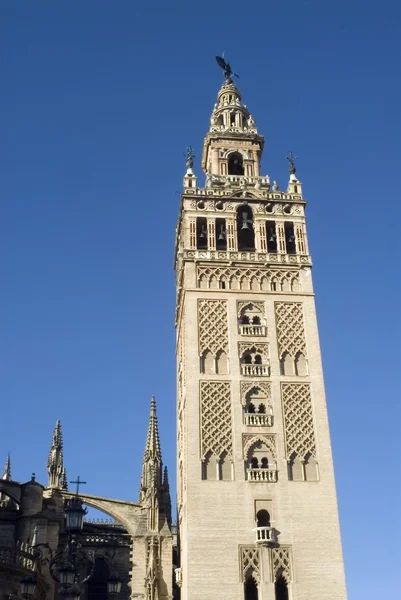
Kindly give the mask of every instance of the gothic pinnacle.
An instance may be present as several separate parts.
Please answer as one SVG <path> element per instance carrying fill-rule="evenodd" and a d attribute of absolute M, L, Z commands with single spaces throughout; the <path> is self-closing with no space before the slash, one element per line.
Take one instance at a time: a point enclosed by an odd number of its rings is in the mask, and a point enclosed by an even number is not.
<path fill-rule="evenodd" d="M 60 486 L 62 490 L 68 490 L 68 485 L 67 472 L 65 467 L 64 466 L 60 480 Z"/>
<path fill-rule="evenodd" d="M 61 479 L 63 472 L 63 450 L 62 433 L 60 420 L 57 420 L 53 435 L 47 464 L 48 478 L 48 487 L 59 488 Z"/>
<path fill-rule="evenodd" d="M 161 453 L 159 436 L 158 425 L 156 410 L 156 401 L 153 395 L 151 399 L 150 409 L 150 413 L 148 430 L 145 448 L 144 462 L 151 458 L 155 458 L 161 460 Z"/>
<path fill-rule="evenodd" d="M 4 469 L 2 477 L 3 480 L 10 481 L 11 479 L 11 464 L 10 453 L 8 453 Z"/>

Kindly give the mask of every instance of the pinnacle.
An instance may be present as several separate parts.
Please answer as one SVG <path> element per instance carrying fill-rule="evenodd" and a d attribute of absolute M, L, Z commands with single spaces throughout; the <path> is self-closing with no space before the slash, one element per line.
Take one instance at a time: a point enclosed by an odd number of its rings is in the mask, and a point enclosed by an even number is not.
<path fill-rule="evenodd" d="M 144 461 L 152 457 L 161 459 L 161 453 L 159 436 L 157 416 L 156 409 L 156 401 L 154 396 L 151 397 L 149 423 L 147 436 L 145 450 Z"/>
<path fill-rule="evenodd" d="M 2 477 L 3 480 L 10 481 L 11 479 L 11 464 L 10 453 L 8 453 L 4 469 Z"/>
<path fill-rule="evenodd" d="M 47 469 L 49 478 L 48 483 L 49 487 L 54 487 L 58 489 L 63 472 L 63 447 L 61 423 L 58 419 L 53 432 L 52 440 L 47 463 Z"/>

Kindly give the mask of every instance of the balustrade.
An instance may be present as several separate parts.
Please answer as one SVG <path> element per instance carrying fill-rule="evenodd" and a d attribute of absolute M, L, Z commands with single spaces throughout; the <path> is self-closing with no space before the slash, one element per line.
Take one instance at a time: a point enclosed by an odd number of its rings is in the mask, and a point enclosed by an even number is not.
<path fill-rule="evenodd" d="M 263 544 L 264 544 L 275 541 L 274 530 L 272 527 L 268 526 L 264 526 L 262 527 L 258 527 L 253 530 L 256 534 L 256 543 Z"/>
<path fill-rule="evenodd" d="M 243 324 L 239 325 L 239 331 L 240 335 L 257 337 L 266 336 L 266 326 L 260 325 L 256 325 L 248 324 L 242 325 Z"/>
<path fill-rule="evenodd" d="M 277 470 L 269 468 L 266 469 L 262 468 L 248 468 L 247 471 L 247 480 L 253 482 L 277 482 Z"/>
<path fill-rule="evenodd" d="M 273 426 L 273 415 L 269 414 L 257 413 L 244 413 L 244 421 L 245 425 L 250 426 L 269 426 L 269 427 Z"/>
<path fill-rule="evenodd" d="M 263 364 L 241 364 L 241 372 L 243 376 L 268 376 L 269 374 L 269 365 Z"/>

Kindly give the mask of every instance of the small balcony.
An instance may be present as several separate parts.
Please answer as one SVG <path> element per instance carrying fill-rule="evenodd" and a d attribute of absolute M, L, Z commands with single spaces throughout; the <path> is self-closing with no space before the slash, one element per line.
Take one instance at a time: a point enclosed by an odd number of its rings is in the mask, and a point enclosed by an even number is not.
<path fill-rule="evenodd" d="M 255 426 L 259 427 L 262 426 L 266 426 L 270 427 L 273 426 L 273 415 L 269 414 L 257 413 L 244 413 L 244 424 L 248 426 Z"/>
<path fill-rule="evenodd" d="M 241 372 L 243 376 L 250 376 L 254 377 L 265 376 L 269 376 L 270 367 L 266 364 L 249 364 L 241 363 Z"/>
<path fill-rule="evenodd" d="M 241 324 L 237 327 L 239 327 L 239 334 L 244 336 L 257 337 L 261 337 L 266 336 L 266 326 L 262 325 L 245 324 Z"/>
<path fill-rule="evenodd" d="M 275 531 L 273 527 L 267 526 L 261 526 L 263 527 L 258 527 L 253 530 L 255 533 L 255 542 L 258 544 L 267 544 L 276 542 Z"/>
<path fill-rule="evenodd" d="M 247 468 L 247 481 L 256 482 L 273 482 L 273 483 L 277 482 L 277 470 L 272 468 Z"/>

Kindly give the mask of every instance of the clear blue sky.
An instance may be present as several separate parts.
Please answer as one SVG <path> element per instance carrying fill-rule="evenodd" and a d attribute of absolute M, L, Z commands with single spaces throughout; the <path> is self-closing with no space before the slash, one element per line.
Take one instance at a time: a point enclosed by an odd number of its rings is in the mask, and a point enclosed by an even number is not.
<path fill-rule="evenodd" d="M 1 333 L 0 337 L 1 459 L 11 450 L 14 479 L 25 481 L 32 471 L 45 483 L 47 454 L 54 422 L 61 417 L 65 442 L 65 460 L 71 480 L 79 473 L 91 493 L 136 500 L 150 396 L 157 395 L 164 459 L 175 477 L 175 363 L 173 243 L 184 164 L 183 150 L 190 144 L 195 147 L 197 175 L 203 138 L 222 77 L 213 57 L 224 51 L 240 76 L 239 87 L 267 142 L 262 170 L 284 186 L 287 179 L 286 153 L 292 149 L 298 156 L 298 171 L 308 202 L 308 221 L 337 480 L 349 600 L 377 600 L 401 592 L 396 561 L 399 533 L 399 391 L 399 307 L 400 155 L 399 2 L 392 1 L 257 0 L 251 3 L 232 2 L 36 1 L 0 1 L 0 172 Z"/>

